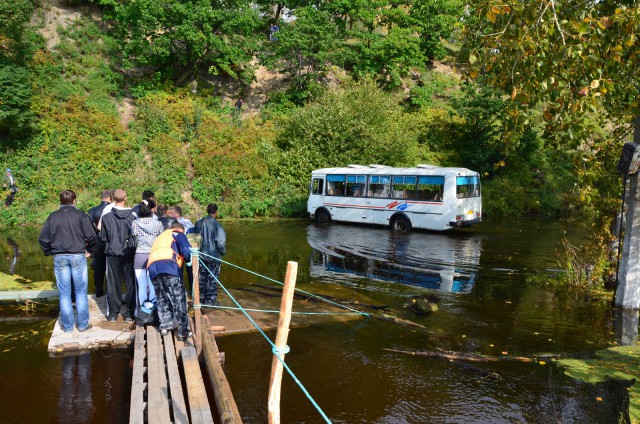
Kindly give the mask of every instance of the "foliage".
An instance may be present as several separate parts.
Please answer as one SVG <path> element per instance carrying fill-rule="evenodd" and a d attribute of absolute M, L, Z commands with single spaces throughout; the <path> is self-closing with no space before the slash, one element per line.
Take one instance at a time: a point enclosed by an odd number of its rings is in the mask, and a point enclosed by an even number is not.
<path fill-rule="evenodd" d="M 36 44 L 34 32 L 27 26 L 34 6 L 30 0 L 0 0 L 0 53 L 0 150 L 8 150 L 17 148 L 21 142 L 29 137 L 34 116 L 30 110 L 32 98 L 31 75 L 28 66 Z"/>
<path fill-rule="evenodd" d="M 557 364 L 564 369 L 565 373 L 571 377 L 591 383 L 598 383 L 613 380 L 628 382 L 629 389 L 629 417 L 632 423 L 640 423 L 640 383 L 636 380 L 640 373 L 640 345 L 633 346 L 618 346 L 597 351 L 592 359 L 576 359 L 572 358 L 555 360 Z M 627 422 L 625 418 L 621 417 L 620 422 Z"/>
<path fill-rule="evenodd" d="M 455 30 L 456 25 L 463 13 L 463 2 L 456 0 L 414 0 L 410 6 L 409 16 L 410 22 L 420 29 L 420 46 L 428 58 L 433 59 L 443 59 L 448 53 L 441 40 L 447 40 L 451 38 Z"/>
<path fill-rule="evenodd" d="M 213 75 L 223 74 L 249 82 L 253 76 L 245 74 L 250 71 L 247 66 L 258 46 L 254 32 L 259 26 L 258 16 L 247 2 L 213 3 L 207 0 L 190 0 L 186 1 L 170 0 L 161 2 L 150 0 L 123 3 L 112 0 L 100 0 L 100 4 L 107 7 L 107 15 L 117 22 L 116 29 L 124 46 L 124 62 L 126 66 L 143 66 L 148 65 L 163 72 L 167 76 L 171 76 L 179 85 L 194 78 L 203 70 Z"/>
<path fill-rule="evenodd" d="M 300 190 L 306 189 L 306 182 L 312 169 L 330 166 L 342 166 L 352 163 L 368 164 L 373 163 L 381 163 L 389 165 L 404 165 L 416 162 L 421 156 L 416 140 L 407 123 L 408 118 L 393 97 L 380 91 L 373 82 L 369 81 L 327 93 L 315 103 L 294 111 L 280 122 L 280 130 L 275 145 L 283 151 L 281 159 L 272 172 L 285 181 L 294 185 Z"/>
<path fill-rule="evenodd" d="M 575 246 L 564 239 L 562 251 L 558 253 L 559 264 L 565 271 L 561 277 L 561 281 L 564 285 L 576 289 L 587 289 L 602 288 L 608 282 L 615 279 L 616 258 L 614 253 L 617 249 L 612 249 L 612 243 L 615 239 L 611 234 L 607 225 L 593 223 L 592 228 L 593 236 L 579 246 Z"/>

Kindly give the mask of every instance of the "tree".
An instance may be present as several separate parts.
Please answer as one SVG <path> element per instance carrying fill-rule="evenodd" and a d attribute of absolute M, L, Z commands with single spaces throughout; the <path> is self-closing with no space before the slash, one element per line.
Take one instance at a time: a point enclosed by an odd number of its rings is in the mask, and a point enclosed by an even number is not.
<path fill-rule="evenodd" d="M 333 50 L 338 44 L 336 27 L 330 21 L 328 12 L 320 11 L 312 7 L 305 7 L 296 10 L 296 18 L 292 23 L 282 27 L 277 36 L 277 42 L 270 43 L 272 54 L 263 56 L 262 62 L 271 67 L 277 67 L 291 76 L 297 89 L 305 89 L 309 81 L 317 78 L 318 74 L 325 69 Z"/>
<path fill-rule="evenodd" d="M 31 74 L 28 67 L 34 48 L 33 31 L 29 29 L 28 25 L 34 6 L 30 0 L 0 0 L 0 55 L 0 142 L 3 150 L 13 148 L 22 140 L 26 139 L 31 128 L 31 123 L 34 117 L 30 110 L 32 95 Z"/>
<path fill-rule="evenodd" d="M 457 0 L 414 0 L 410 6 L 409 13 L 409 22 L 420 29 L 421 47 L 425 55 L 431 59 L 441 59 L 449 53 L 443 45 L 442 40 L 449 40 L 455 30 L 456 25 L 463 13 L 463 5 L 461 1 Z"/>
<path fill-rule="evenodd" d="M 125 65 L 136 66 L 149 65 L 174 77 L 175 82 L 179 84 L 197 76 L 200 71 L 207 71 L 212 74 L 225 74 L 235 78 L 242 78 L 246 81 L 253 77 L 251 69 L 247 66 L 258 46 L 258 39 L 255 35 L 255 30 L 261 25 L 256 11 L 245 1 L 213 2 L 209 0 L 168 0 L 160 2 L 153 0 L 141 0 L 133 2 L 121 2 L 113 0 L 100 0 L 102 4 L 111 7 L 109 15 L 117 21 L 124 46 Z"/>
<path fill-rule="evenodd" d="M 628 7 L 634 2 L 629 0 L 585 1 L 536 0 L 512 3 L 499 0 L 474 0 L 470 3 L 463 33 L 464 47 L 461 58 L 468 64 L 465 70 L 468 77 L 481 80 L 505 91 L 511 97 L 511 118 L 524 124 L 528 120 L 527 112 L 537 106 L 543 109 L 547 135 L 555 137 L 563 146 L 574 147 L 591 136 L 586 130 L 591 120 L 598 119 L 602 126 L 612 124 L 617 132 L 629 131 L 630 123 L 640 110 L 640 100 L 637 83 L 640 66 L 639 43 L 640 9 Z"/>

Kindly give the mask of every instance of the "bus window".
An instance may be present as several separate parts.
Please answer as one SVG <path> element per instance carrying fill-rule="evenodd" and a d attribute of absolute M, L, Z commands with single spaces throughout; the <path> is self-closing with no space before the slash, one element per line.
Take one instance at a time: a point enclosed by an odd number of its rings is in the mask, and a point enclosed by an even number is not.
<path fill-rule="evenodd" d="M 322 195 L 323 193 L 324 180 L 321 178 L 313 178 L 312 183 L 311 194 L 318 195 Z"/>
<path fill-rule="evenodd" d="M 390 197 L 390 188 L 391 176 L 379 176 L 370 176 L 369 185 L 369 197 L 386 198 Z"/>
<path fill-rule="evenodd" d="M 465 198 L 480 197 L 480 181 L 478 176 L 467 176 L 465 177 L 457 177 L 456 182 L 456 190 L 457 198 Z"/>
<path fill-rule="evenodd" d="M 414 200 L 416 193 L 416 176 L 393 176 L 392 197 L 398 199 L 409 199 Z"/>
<path fill-rule="evenodd" d="M 429 201 L 442 201 L 442 197 L 444 188 L 444 176 L 419 176 L 417 183 L 417 193 L 416 200 Z"/>
<path fill-rule="evenodd" d="M 363 197 L 365 193 L 366 181 L 366 176 L 362 175 L 348 175 L 347 178 L 346 195 L 356 197 Z"/>
<path fill-rule="evenodd" d="M 343 196 L 345 191 L 345 175 L 327 175 L 327 195 L 338 196 Z"/>

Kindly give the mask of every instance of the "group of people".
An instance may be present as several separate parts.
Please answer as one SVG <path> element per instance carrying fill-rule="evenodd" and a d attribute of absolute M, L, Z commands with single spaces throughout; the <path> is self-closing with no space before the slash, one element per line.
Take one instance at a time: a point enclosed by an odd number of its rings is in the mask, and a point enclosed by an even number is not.
<path fill-rule="evenodd" d="M 106 296 L 108 322 L 115 322 L 121 313 L 125 322 L 132 322 L 143 306 L 150 303 L 157 309 L 161 334 L 165 335 L 177 327 L 179 340 L 185 340 L 190 334 L 187 306 L 187 295 L 182 277 L 186 268 L 190 289 L 192 284 L 191 263 L 192 249 L 186 235 L 192 232 L 201 234 L 202 265 L 199 276 L 201 304 L 217 305 L 217 283 L 220 271 L 220 259 L 226 252 L 226 233 L 217 219 L 218 207 L 213 202 L 207 206 L 207 215 L 194 224 L 183 216 L 180 206 L 157 205 L 153 191 L 145 190 L 142 195 L 142 201 L 131 208 L 127 207 L 127 194 L 123 189 L 102 191 L 100 204 L 90 209 L 86 214 L 76 207 L 76 193 L 65 189 L 60 195 L 60 207 L 47 218 L 39 237 L 39 242 L 45 255 L 54 255 L 54 270 L 60 298 L 60 326 L 64 332 L 72 332 L 75 325 L 80 332 L 90 329 L 87 293 L 88 287 L 87 258 L 92 257 L 96 297 Z M 75 293 L 77 321 L 75 321 L 72 300 Z M 123 299 L 123 282 L 125 289 Z"/>

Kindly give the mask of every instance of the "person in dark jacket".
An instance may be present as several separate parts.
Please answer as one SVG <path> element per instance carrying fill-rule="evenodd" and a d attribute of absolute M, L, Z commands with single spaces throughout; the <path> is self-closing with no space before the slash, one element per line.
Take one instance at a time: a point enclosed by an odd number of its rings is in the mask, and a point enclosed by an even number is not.
<path fill-rule="evenodd" d="M 155 290 L 158 315 L 160 322 L 161 335 L 167 335 L 173 328 L 174 318 L 178 324 L 177 340 L 185 340 L 190 336 L 185 287 L 182 278 L 182 264 L 191 260 L 190 245 L 186 236 L 184 226 L 176 221 L 170 229 L 165 231 L 157 237 L 153 243 L 147 262 L 147 269 Z"/>
<path fill-rule="evenodd" d="M 221 258 L 226 252 L 226 234 L 222 226 L 217 220 L 218 212 L 218 208 L 216 204 L 212 203 L 207 206 L 207 216 L 197 221 L 194 228 L 194 233 L 201 234 L 201 245 L 200 250 L 204 255 L 200 256 L 201 265 L 199 269 L 200 299 L 201 304 L 218 305 L 217 299 L 218 281 L 220 273 L 221 262 L 212 258 Z"/>
<path fill-rule="evenodd" d="M 105 286 L 104 284 L 106 272 L 106 257 L 104 253 L 104 248 L 99 248 L 93 255 L 91 266 L 94 272 L 94 277 L 95 297 L 101 297 L 105 295 Z M 97 228 L 103 211 L 107 205 L 111 204 L 111 190 L 103 190 L 101 194 L 101 203 L 93 208 L 90 208 L 87 214 L 97 234 L 99 233 Z"/>
<path fill-rule="evenodd" d="M 135 278 L 133 262 L 135 252 L 127 246 L 127 240 L 131 234 L 131 224 L 137 218 L 131 209 L 125 207 L 126 193 L 123 189 L 116 189 L 113 194 L 114 205 L 111 211 L 102 216 L 100 238 L 105 246 L 106 264 L 107 319 L 111 322 L 116 321 L 122 305 L 122 280 L 125 284 L 125 295 L 126 311 L 123 316 L 125 322 L 132 322 L 136 306 Z"/>
<path fill-rule="evenodd" d="M 60 195 L 60 208 L 49 215 L 42 229 L 38 240 L 45 255 L 54 255 L 54 271 L 59 292 L 60 312 L 59 325 L 64 332 L 72 332 L 74 328 L 74 312 L 71 297 L 72 283 L 75 289 L 76 297 L 77 321 L 76 326 L 80 332 L 90 328 L 87 289 L 88 285 L 87 252 L 93 253 L 98 246 L 95 231 L 87 215 L 76 207 L 76 193 L 71 190 L 64 190 Z"/>

